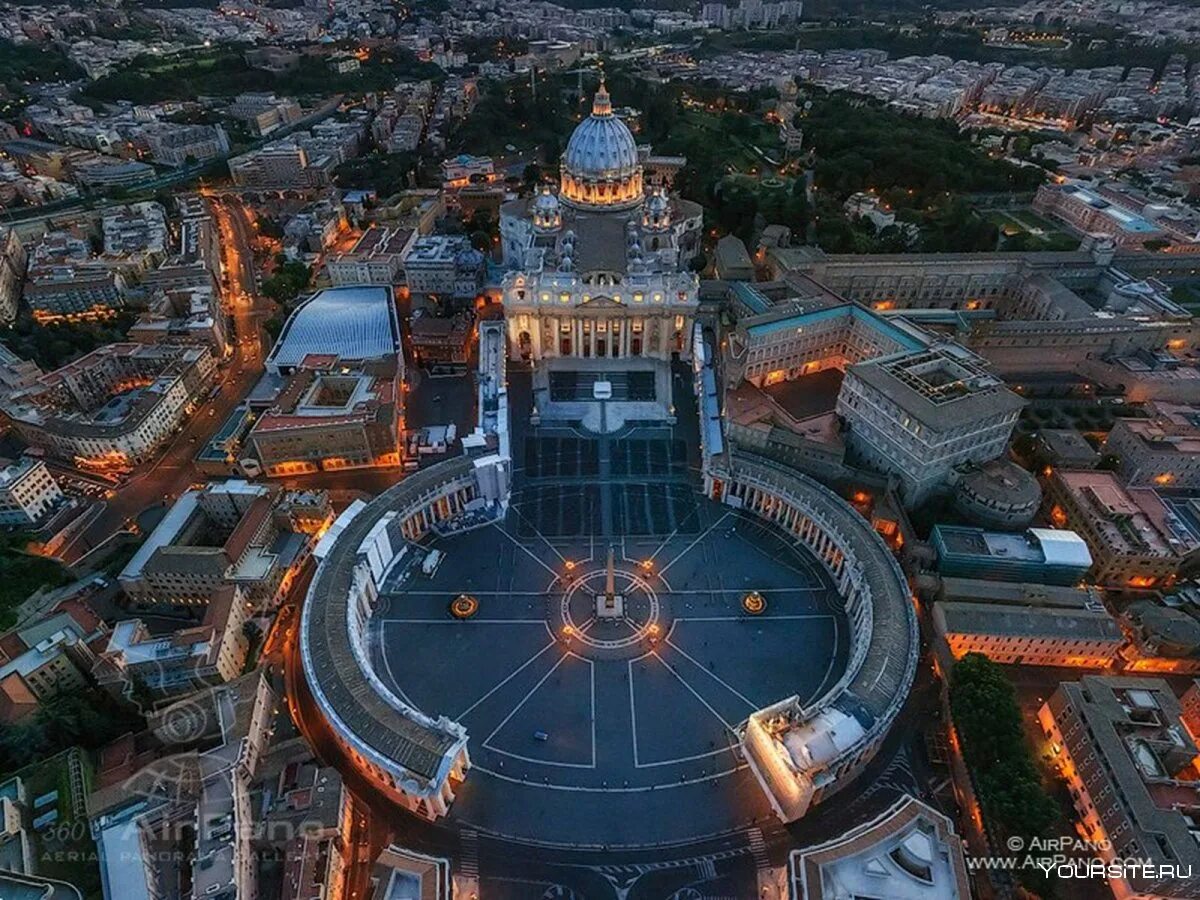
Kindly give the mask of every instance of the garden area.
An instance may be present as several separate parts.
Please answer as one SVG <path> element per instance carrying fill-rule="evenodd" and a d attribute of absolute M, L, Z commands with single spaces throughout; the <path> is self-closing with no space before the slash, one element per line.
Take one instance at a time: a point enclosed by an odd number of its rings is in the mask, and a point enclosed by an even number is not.
<path fill-rule="evenodd" d="M 1171 290 L 1171 299 L 1185 308 L 1193 315 L 1200 316 L 1200 284 L 1182 284 L 1173 286 Z"/>
<path fill-rule="evenodd" d="M 1012 210 L 996 209 L 984 213 L 984 218 L 999 229 L 1002 242 L 1001 249 L 1011 251 L 1060 251 L 1077 249 L 1080 241 L 1079 237 L 1028 209 L 1016 209 Z"/>
<path fill-rule="evenodd" d="M 541 150 L 541 158 L 551 163 L 556 163 L 571 133 L 586 112 L 591 112 L 577 97 L 577 81 L 569 76 L 558 76 L 539 73 L 536 77 L 536 98 L 528 80 L 520 79 L 505 82 L 492 80 L 482 83 L 479 102 L 468 117 L 449 136 L 446 156 L 463 153 L 501 157 L 518 150 Z M 590 98 L 595 89 L 595 81 L 585 84 L 585 97 Z M 614 102 L 627 102 L 621 97 Z"/>
<path fill-rule="evenodd" d="M 133 312 L 124 311 L 116 313 L 108 321 L 98 322 L 39 324 L 24 310 L 13 325 L 0 331 L 0 342 L 22 358 L 34 360 L 44 371 L 53 370 L 101 346 L 124 340 L 135 319 Z"/>
<path fill-rule="evenodd" d="M 442 71 L 433 64 L 420 62 L 414 54 L 402 48 L 375 49 L 354 72 L 338 73 L 329 68 L 325 57 L 302 55 L 296 70 L 275 74 L 253 68 L 245 61 L 243 48 L 215 47 L 190 50 L 167 56 L 140 56 L 120 69 L 87 85 L 81 93 L 81 99 L 102 102 L 130 101 L 134 103 L 149 103 L 166 100 L 193 100 L 200 96 L 231 97 L 243 92 L 272 90 L 287 96 L 326 96 L 336 93 L 359 93 L 390 89 L 400 80 L 438 78 Z"/>

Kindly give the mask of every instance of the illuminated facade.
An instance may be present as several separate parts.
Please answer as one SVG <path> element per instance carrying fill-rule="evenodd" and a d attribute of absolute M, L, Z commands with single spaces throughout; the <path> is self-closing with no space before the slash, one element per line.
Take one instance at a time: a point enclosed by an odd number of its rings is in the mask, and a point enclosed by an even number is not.
<path fill-rule="evenodd" d="M 1048 481 L 1047 498 L 1051 522 L 1058 527 L 1066 526 L 1076 531 L 1087 543 L 1094 562 L 1089 577 L 1091 581 L 1109 588 L 1145 589 L 1166 587 L 1173 583 L 1178 573 L 1200 562 L 1200 537 L 1189 530 L 1185 519 L 1171 508 L 1178 500 L 1163 496 L 1149 488 L 1127 488 L 1113 472 L 1086 470 L 1056 470 Z"/>
<path fill-rule="evenodd" d="M 1136 486 L 1145 485 L 1179 488 L 1200 488 L 1200 404 L 1153 403 L 1151 418 L 1119 418 L 1107 436 L 1104 447 L 1106 453 L 1115 455 L 1118 460 L 1118 471 L 1128 484 Z"/>
<path fill-rule="evenodd" d="M 611 211 L 639 206 L 643 199 L 642 170 L 635 141 L 627 126 L 613 114 L 611 100 L 603 81 L 594 98 L 592 115 L 577 127 L 569 141 L 561 162 L 561 196 L 566 203 L 584 210 Z"/>
<path fill-rule="evenodd" d="M 790 469 L 738 456 L 715 463 L 705 477 L 705 491 L 711 498 L 749 510 L 777 524 L 813 553 L 829 571 L 845 604 L 852 631 L 850 654 L 845 674 L 825 694 L 803 705 L 795 695 L 752 713 L 739 730 L 742 751 L 777 816 L 786 823 L 803 817 L 810 809 L 847 786 L 872 760 L 900 711 L 915 676 L 919 653 L 916 616 L 906 579 L 887 546 L 854 509 L 818 483 Z"/>
<path fill-rule="evenodd" d="M 1033 607 L 1008 607 L 984 603 L 940 602 L 934 606 L 933 619 L 936 631 L 953 657 L 958 659 L 969 653 L 981 653 L 995 662 L 1009 664 L 1103 669 L 1116 664 L 1125 641 L 1121 630 L 1103 609 L 1069 609 Z"/>
<path fill-rule="evenodd" d="M 242 460 L 242 468 L 249 473 L 261 472 L 271 477 L 340 469 L 396 466 L 400 465 L 403 410 L 399 356 L 389 356 L 366 363 L 343 364 L 334 356 L 308 355 L 292 373 L 271 408 L 259 415 L 246 440 L 255 458 Z"/>
<path fill-rule="evenodd" d="M 10 395 L 4 407 L 21 436 L 31 444 L 87 469 L 125 468 L 149 459 L 184 421 L 213 382 L 217 363 L 209 348 L 119 343 L 104 346 L 61 368 L 42 376 L 33 384 Z"/>
<path fill-rule="evenodd" d="M 508 202 L 501 208 L 501 238 L 507 272 L 501 284 L 511 358 L 533 362 L 537 413 L 554 418 L 583 418 L 581 403 L 592 400 L 591 385 L 619 373 L 643 373 L 654 385 L 623 394 L 624 376 L 617 376 L 615 400 L 638 403 L 637 419 L 667 419 L 670 415 L 669 361 L 690 356 L 692 323 L 698 307 L 698 278 L 688 267 L 700 248 L 702 213 L 700 206 L 656 190 L 646 195 L 638 149 L 627 126 L 613 112 L 607 91 L 601 84 L 590 116 L 577 127 L 563 156 L 561 185 L 557 196 L 546 186 L 533 197 Z M 560 387 L 565 382 L 579 385 L 577 395 Z"/>
<path fill-rule="evenodd" d="M 1138 860 L 1140 864 L 1109 873 L 1108 886 L 1118 900 L 1133 898 L 1200 898 L 1200 826 L 1197 822 L 1200 794 L 1197 788 L 1197 747 L 1182 726 L 1182 709 L 1168 682 L 1156 679 L 1086 676 L 1078 683 L 1062 683 L 1037 713 L 1053 759 L 1069 788 L 1084 839 L 1094 842 L 1097 857 L 1108 863 L 1115 859 Z"/>
<path fill-rule="evenodd" d="M 117 577 L 133 608 L 148 610 L 172 609 L 202 618 L 209 604 L 231 585 L 242 589 L 249 612 L 273 608 L 284 595 L 311 552 L 317 535 L 333 519 L 328 497 L 322 492 L 280 492 L 278 488 L 252 484 L 241 480 L 211 483 L 202 489 L 184 492 Z M 314 521 L 325 523 L 314 530 Z"/>
<path fill-rule="evenodd" d="M 330 724 L 335 739 L 360 771 L 394 802 L 425 818 L 434 820 L 446 814 L 470 766 L 465 728 L 445 716 L 433 717 L 410 705 L 383 683 L 368 657 L 367 634 L 386 572 L 412 552 L 413 543 L 469 508 L 491 509 L 500 516 L 507 509 L 511 461 L 493 454 L 476 459 L 460 456 L 410 475 L 368 504 L 351 505 L 315 551 L 320 561 L 302 616 L 300 646 L 304 672 L 318 709 Z"/>

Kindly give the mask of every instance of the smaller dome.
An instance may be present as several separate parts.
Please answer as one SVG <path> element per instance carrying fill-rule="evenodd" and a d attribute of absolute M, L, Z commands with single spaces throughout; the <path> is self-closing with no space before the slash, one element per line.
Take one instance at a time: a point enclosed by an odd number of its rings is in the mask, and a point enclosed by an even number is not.
<path fill-rule="evenodd" d="M 544 185 L 532 204 L 531 213 L 534 225 L 539 229 L 546 231 L 551 231 L 561 227 L 561 213 L 559 199 L 550 189 L 548 185 Z"/>
<path fill-rule="evenodd" d="M 643 227 L 649 230 L 661 232 L 669 228 L 671 224 L 671 213 L 670 202 L 665 191 L 659 189 L 650 194 L 643 207 Z"/>
<path fill-rule="evenodd" d="M 573 258 L 569 255 L 564 255 L 560 261 L 558 269 L 563 272 L 571 272 L 574 267 Z"/>
<path fill-rule="evenodd" d="M 549 185 L 544 185 L 535 200 L 533 206 L 534 211 L 546 213 L 557 213 L 559 209 L 559 202 L 557 197 L 550 189 Z"/>

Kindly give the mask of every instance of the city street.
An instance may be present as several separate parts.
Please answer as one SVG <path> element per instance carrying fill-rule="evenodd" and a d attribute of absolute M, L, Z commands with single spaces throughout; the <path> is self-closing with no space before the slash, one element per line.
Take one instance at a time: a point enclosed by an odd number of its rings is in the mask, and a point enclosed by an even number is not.
<path fill-rule="evenodd" d="M 251 212 L 236 198 L 226 196 L 210 200 L 220 234 L 225 307 L 231 323 L 232 354 L 217 372 L 222 389 L 216 396 L 206 399 L 164 449 L 156 461 L 133 475 L 117 487 L 103 511 L 62 549 L 62 557 L 69 565 L 75 562 L 148 508 L 172 500 L 194 483 L 204 480 L 195 467 L 193 458 L 261 376 L 266 348 L 262 339 L 261 322 L 272 313 L 272 304 L 257 293 L 251 242 L 253 232 Z"/>

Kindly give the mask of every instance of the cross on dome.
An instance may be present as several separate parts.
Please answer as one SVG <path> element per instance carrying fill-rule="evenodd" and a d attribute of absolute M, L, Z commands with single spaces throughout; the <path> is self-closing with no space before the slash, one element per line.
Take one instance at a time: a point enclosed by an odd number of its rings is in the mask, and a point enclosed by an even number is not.
<path fill-rule="evenodd" d="M 603 74 L 601 74 L 600 84 L 594 98 L 592 110 L 592 116 L 603 117 L 612 116 L 612 108 L 611 99 L 606 87 L 606 82 Z"/>

